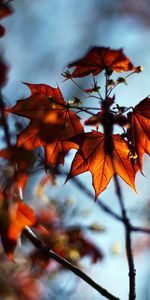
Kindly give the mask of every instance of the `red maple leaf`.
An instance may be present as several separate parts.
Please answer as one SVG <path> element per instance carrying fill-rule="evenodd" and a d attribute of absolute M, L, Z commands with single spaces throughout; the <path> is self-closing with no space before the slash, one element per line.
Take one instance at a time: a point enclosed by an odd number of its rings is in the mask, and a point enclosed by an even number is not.
<path fill-rule="evenodd" d="M 83 173 L 87 171 L 91 171 L 93 181 L 92 181 L 95 192 L 95 198 L 97 198 L 100 193 L 105 190 L 109 182 L 114 174 L 114 167 L 116 173 L 129 185 L 135 190 L 135 185 L 134 183 L 136 171 L 133 167 L 130 161 L 129 156 L 130 151 L 128 145 L 126 141 L 121 139 L 120 135 L 112 135 L 113 145 L 114 145 L 113 154 L 113 163 L 109 154 L 105 153 L 105 135 L 102 133 L 96 131 L 92 131 L 92 132 L 76 136 L 76 141 L 79 145 L 79 148 L 72 163 L 70 172 L 67 178 L 67 180 L 75 176 Z"/>
<path fill-rule="evenodd" d="M 19 236 L 21 235 L 23 229 L 27 226 L 32 226 L 35 222 L 35 218 L 33 210 L 27 205 L 22 201 L 18 199 L 17 201 L 8 201 L 11 199 L 6 199 L 6 194 L 1 191 L 0 192 L 0 233 L 4 249 L 9 259 L 13 259 L 13 252 L 17 244 Z M 9 196 L 8 190 L 7 192 L 7 196 Z"/>
<path fill-rule="evenodd" d="M 70 78 L 81 77 L 86 76 L 90 74 L 97 75 L 105 69 L 108 74 L 113 71 L 120 72 L 124 71 L 125 72 L 131 71 L 136 71 L 137 69 L 131 62 L 128 57 L 124 54 L 122 49 L 117 50 L 109 49 L 111 48 L 99 47 L 92 47 L 87 53 L 84 57 L 69 64 L 67 68 L 75 67 L 75 69 L 71 75 L 68 71 L 64 76 L 69 79 Z"/>
<path fill-rule="evenodd" d="M 134 107 L 133 112 L 128 114 L 129 119 L 131 124 L 131 126 L 128 131 L 128 135 L 131 142 L 133 148 L 137 153 L 138 157 L 137 158 L 139 162 L 140 168 L 142 168 L 142 158 L 144 153 L 146 153 L 150 156 L 150 98 L 147 97 Z"/>
<path fill-rule="evenodd" d="M 21 116 L 29 118 L 31 122 L 27 128 L 22 132 L 18 136 L 17 145 L 25 147 L 27 150 L 31 150 L 37 147 L 42 146 L 44 147 L 46 155 L 46 165 L 55 165 L 58 163 L 64 163 L 64 157 L 69 150 L 73 148 L 77 148 L 76 144 L 70 141 L 67 141 L 67 139 L 79 133 L 83 132 L 83 127 L 80 122 L 79 118 L 74 112 L 70 110 L 61 93 L 59 87 L 55 88 L 47 85 L 41 84 L 27 84 L 29 87 L 32 93 L 30 97 L 24 100 L 19 100 L 16 105 L 12 108 L 5 110 Z"/>

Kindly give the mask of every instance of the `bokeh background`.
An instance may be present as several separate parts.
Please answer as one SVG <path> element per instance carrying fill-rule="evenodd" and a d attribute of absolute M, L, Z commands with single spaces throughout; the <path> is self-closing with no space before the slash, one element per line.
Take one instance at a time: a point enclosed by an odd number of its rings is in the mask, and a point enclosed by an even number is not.
<path fill-rule="evenodd" d="M 135 65 L 144 65 L 144 71 L 129 78 L 128 85 L 119 86 L 115 92 L 118 103 L 127 106 L 133 106 L 150 94 L 150 4 L 149 0 L 126 0 L 122 1 L 116 0 L 43 0 L 14 0 L 11 4 L 15 12 L 8 18 L 4 19 L 3 23 L 7 32 L 1 42 L 1 49 L 10 68 L 8 82 L 3 91 L 4 99 L 7 105 L 13 105 L 17 99 L 28 97 L 29 91 L 21 82 L 44 83 L 54 86 L 59 85 L 65 98 L 69 99 L 73 96 L 80 96 L 80 90 L 70 82 L 64 82 L 61 74 L 68 63 L 83 56 L 90 46 L 107 46 L 114 49 L 123 48 L 125 53 Z M 118 223 L 105 213 L 80 190 L 78 190 L 71 181 L 63 186 L 64 178 L 59 178 L 59 187 L 46 190 L 49 197 L 55 197 L 61 201 L 69 196 L 75 199 L 78 211 L 85 208 L 88 212 L 84 216 L 80 213 L 75 215 L 69 222 L 72 224 L 96 222 L 100 223 L 107 230 L 102 234 L 88 234 L 88 238 L 95 242 L 104 254 L 104 259 L 100 262 L 92 265 L 89 259 L 82 260 L 81 265 L 85 272 L 102 285 L 123 300 L 127 299 L 128 291 L 128 271 L 124 246 L 124 227 Z M 139 173 L 136 178 L 137 195 L 121 181 L 121 185 L 125 196 L 125 203 L 133 223 L 137 225 L 148 225 L 150 208 L 149 182 L 150 174 L 150 162 L 145 154 L 144 159 L 144 177 Z M 52 292 L 48 297 L 59 300 L 68 299 L 75 300 L 79 299 L 96 300 L 104 298 L 91 288 L 68 272 L 58 275 L 47 284 Z M 150 300 L 150 290 L 148 284 L 150 277 L 149 259 L 150 255 L 149 247 L 150 239 L 140 234 L 134 234 L 133 239 L 135 251 L 135 264 L 137 271 L 136 285 L 137 289 L 137 300 Z M 112 180 L 110 186 L 102 194 L 100 198 L 107 205 L 119 211 Z M 37 174 L 29 181 L 26 191 L 26 199 L 34 198 L 33 189 L 42 174 Z M 87 173 L 79 177 L 84 182 L 89 181 L 89 187 L 91 183 L 91 175 Z M 73 150 L 66 160 L 65 170 L 69 170 L 70 159 L 74 153 Z M 89 79 L 82 81 L 83 86 L 88 87 Z M 103 83 L 102 76 L 98 76 L 99 84 Z M 93 100 L 90 100 L 89 104 L 93 105 Z"/>

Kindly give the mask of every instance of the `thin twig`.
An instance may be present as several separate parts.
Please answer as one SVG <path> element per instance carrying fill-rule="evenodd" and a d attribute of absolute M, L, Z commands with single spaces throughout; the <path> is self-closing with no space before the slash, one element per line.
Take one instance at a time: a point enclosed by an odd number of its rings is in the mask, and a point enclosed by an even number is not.
<path fill-rule="evenodd" d="M 84 194 L 88 196 L 90 199 L 94 200 L 94 198 L 95 198 L 93 193 L 78 179 L 78 178 L 75 177 L 71 178 L 72 182 L 81 190 L 83 190 L 81 191 L 85 193 Z M 98 204 L 100 206 L 102 210 L 106 212 L 111 216 L 116 219 L 122 222 L 123 222 L 123 218 L 121 217 L 106 205 L 103 203 L 102 203 L 100 199 L 98 199 L 96 200 L 96 204 Z M 69 173 L 65 172 L 61 175 L 65 176 L 68 175 L 68 174 Z"/>
<path fill-rule="evenodd" d="M 101 95 L 100 97 L 95 95 L 92 95 L 92 94 L 85 91 L 73 78 L 70 78 L 73 83 L 82 91 L 85 93 L 86 93 L 90 96 L 88 97 L 94 98 L 100 100 L 102 99 Z"/>
<path fill-rule="evenodd" d="M 113 210 L 103 203 L 102 204 L 102 200 L 98 198 L 96 201 L 96 203 L 103 211 L 107 213 L 112 217 L 117 220 L 123 223 L 124 225 L 124 218 L 119 215 L 113 211 Z M 74 177 L 70 179 L 72 180 L 72 182 L 87 196 L 92 200 L 94 200 L 94 195 L 78 178 Z M 143 228 L 139 226 L 135 226 L 130 223 L 128 225 L 130 229 L 130 231 L 135 232 L 139 232 L 147 234 L 150 234 L 150 228 Z M 67 176 L 68 174 L 68 173 L 63 171 L 61 174 L 63 176 Z"/>
<path fill-rule="evenodd" d="M 136 226 L 132 226 L 131 224 L 131 229 L 133 232 L 137 232 L 141 233 L 150 234 L 150 228 L 144 228 Z"/>

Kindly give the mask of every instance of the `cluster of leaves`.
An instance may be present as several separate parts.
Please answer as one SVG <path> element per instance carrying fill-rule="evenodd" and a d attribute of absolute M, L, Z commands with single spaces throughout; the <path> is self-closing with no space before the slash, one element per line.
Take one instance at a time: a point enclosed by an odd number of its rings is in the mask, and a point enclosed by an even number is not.
<path fill-rule="evenodd" d="M 123 107 L 115 103 L 115 96 L 112 95 L 113 91 L 119 84 L 126 83 L 126 78 L 133 73 L 138 73 L 142 71 L 142 67 L 135 67 L 121 49 L 117 50 L 103 47 L 92 47 L 84 57 L 68 65 L 67 69 L 64 73 L 65 80 L 71 79 L 75 84 L 74 79 L 84 77 L 91 74 L 93 79 L 92 87 L 85 89 L 81 88 L 87 96 L 98 101 L 98 105 L 94 107 L 98 112 L 94 114 L 92 107 L 83 107 L 81 99 L 75 96 L 73 100 L 65 101 L 59 87 L 52 87 L 45 84 L 37 84 L 25 83 L 30 90 L 31 94 L 28 98 L 19 100 L 14 107 L 4 109 L 4 104 L 1 96 L 1 124 L 4 130 L 7 146 L 6 148 L 0 150 L 0 157 L 7 161 L 10 165 L 8 180 L 1 184 L 0 197 L 0 223 L 1 225 L 0 232 L 4 248 L 8 256 L 12 259 L 14 249 L 22 230 L 27 226 L 36 226 L 37 222 L 33 210 L 20 199 L 19 189 L 24 190 L 27 182 L 31 167 L 37 161 L 36 148 L 43 147 L 45 153 L 44 160 L 44 166 L 46 171 L 52 170 L 55 175 L 58 171 L 59 165 L 64 163 L 65 156 L 72 149 L 76 149 L 77 151 L 72 163 L 71 168 L 66 181 L 71 178 L 87 171 L 91 171 L 96 199 L 99 195 L 107 186 L 112 177 L 117 174 L 130 186 L 135 190 L 135 177 L 137 170 L 142 171 L 142 159 L 144 153 L 150 154 L 150 99 L 148 96 L 133 108 Z M 7 121 L 7 115 L 9 112 L 30 120 L 29 125 L 17 135 L 17 141 L 15 145 L 11 145 Z M 0 20 L 12 14 L 12 10 L 9 1 L 0 0 Z M 7 74 L 8 68 L 2 57 L 0 57 L 0 88 L 7 82 Z M 104 97 L 95 78 L 95 77 L 104 71 L 106 80 Z M 87 245 L 81 234 L 80 230 L 68 232 L 69 240 L 74 237 L 86 244 L 87 249 L 91 249 L 91 244 Z M 131 72 L 125 77 L 120 77 L 114 81 L 112 77 L 113 72 Z M 77 113 L 84 112 L 91 115 L 83 124 Z M 113 134 L 115 124 L 122 128 L 122 134 Z M 84 126 L 95 126 L 97 129 L 89 132 L 84 132 Z M 0 24 L 0 32 L 1 38 L 5 33 L 5 28 Z M 74 68 L 71 74 L 69 68 Z"/>
<path fill-rule="evenodd" d="M 111 108 L 114 103 L 115 99 L 110 95 L 114 87 L 122 81 L 120 77 L 115 83 L 110 77 L 113 71 L 119 72 L 126 71 L 139 72 L 141 67 L 134 67 L 128 58 L 123 54 L 122 50 L 112 50 L 108 48 L 100 47 L 94 47 L 89 51 L 85 57 L 69 65 L 68 67 L 75 67 L 74 73 L 65 72 L 65 77 L 71 79 L 75 77 L 82 77 L 91 73 L 96 75 L 105 70 L 106 78 L 106 94 L 103 99 L 98 89 L 98 92 L 100 104 L 99 112 L 85 121 L 84 125 L 96 125 L 101 124 L 103 128 L 103 132 L 95 131 L 84 133 L 84 129 L 76 112 L 72 111 L 75 106 L 64 100 L 59 87 L 54 88 L 44 84 L 27 84 L 31 91 L 31 95 L 28 99 L 19 100 L 15 106 L 11 108 L 7 108 L 5 112 L 10 112 L 26 118 L 30 119 L 29 125 L 18 135 L 16 146 L 18 151 L 23 149 L 30 151 L 38 147 L 44 147 L 45 153 L 45 168 L 52 167 L 64 162 L 64 158 L 68 151 L 72 149 L 78 149 L 72 164 L 68 179 L 83 172 L 90 171 L 93 177 L 93 184 L 97 198 L 100 193 L 104 190 L 115 172 L 129 184 L 133 188 L 135 188 L 134 184 L 135 176 L 137 170 L 142 170 L 142 158 L 144 153 L 150 154 L 150 148 L 149 144 L 150 114 L 149 110 L 150 98 L 148 97 L 143 100 L 137 105 L 127 115 L 125 115 L 129 108 L 121 107 L 117 104 L 114 110 Z M 114 135 L 113 130 L 115 123 L 123 128 L 123 134 Z M 92 97 L 92 92 L 95 92 L 95 84 L 93 90 L 87 92 Z M 15 161 L 18 163 L 18 156 Z M 77 110 L 80 110 L 79 105 Z"/>

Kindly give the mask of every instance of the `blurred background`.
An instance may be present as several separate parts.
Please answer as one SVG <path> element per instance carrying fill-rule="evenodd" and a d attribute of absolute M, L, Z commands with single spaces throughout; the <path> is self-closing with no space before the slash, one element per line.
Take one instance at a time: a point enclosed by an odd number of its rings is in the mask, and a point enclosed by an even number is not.
<path fill-rule="evenodd" d="M 140 65 L 144 66 L 144 71 L 129 78 L 128 85 L 121 85 L 115 91 L 116 99 L 120 105 L 133 106 L 150 94 L 150 60 L 149 56 L 150 42 L 150 0 L 126 0 L 122 1 L 104 0 L 43 0 L 15 0 L 11 2 L 14 12 L 10 17 L 4 19 L 2 22 L 7 32 L 1 40 L 1 50 L 9 66 L 9 76 L 7 84 L 3 89 L 3 95 L 6 105 L 15 105 L 16 100 L 28 97 L 30 92 L 21 82 L 49 84 L 54 87 L 58 84 L 66 100 L 70 99 L 74 96 L 82 96 L 80 90 L 70 81 L 64 82 L 61 74 L 68 63 L 83 56 L 90 46 L 105 46 L 114 49 L 123 48 L 125 53 L 136 66 Z M 126 259 L 124 241 L 124 227 L 101 210 L 99 206 L 86 196 L 71 180 L 64 186 L 65 177 L 60 176 L 57 186 L 48 186 L 37 195 L 37 187 L 43 174 L 39 173 L 31 176 L 26 189 L 26 199 L 32 200 L 32 204 L 37 211 L 45 206 L 52 205 L 52 198 L 55 204 L 50 209 L 58 207 L 59 216 L 63 222 L 64 226 L 81 226 L 83 235 L 89 241 L 94 244 L 100 256 L 95 260 L 81 255 L 80 267 L 96 281 L 123 300 L 128 298 L 128 269 Z M 68 271 L 60 270 L 51 275 L 52 265 L 47 272 L 46 280 L 40 278 L 37 284 L 42 296 L 30 294 L 30 298 L 19 298 L 30 300 L 45 299 L 59 300 L 68 299 L 75 300 L 79 299 L 96 300 L 104 298 Z M 137 194 L 120 180 L 128 213 L 134 225 L 149 226 L 150 214 L 150 197 L 149 193 L 150 161 L 145 154 L 143 171 L 145 176 L 138 174 L 136 178 Z M 137 272 L 136 284 L 137 292 L 137 300 L 150 300 L 150 289 L 148 284 L 150 277 L 149 261 L 150 257 L 150 238 L 142 234 L 133 234 L 133 243 L 135 259 L 135 265 Z M 115 210 L 119 212 L 113 181 L 100 197 L 100 200 Z M 88 181 L 91 187 L 91 175 L 86 173 L 78 177 L 83 183 Z M 66 157 L 65 171 L 69 170 L 70 161 L 75 152 L 71 151 L 70 155 Z M 89 78 L 77 81 L 89 89 Z M 96 78 L 101 86 L 104 82 L 101 75 Z M 88 230 L 93 224 L 97 224 L 97 230 Z M 93 99 L 89 99 L 87 103 L 93 106 Z M 59 212 L 62 206 L 65 211 Z M 8 299 L 19 299 L 13 296 Z"/>

